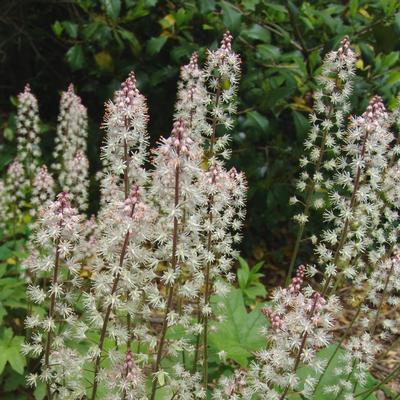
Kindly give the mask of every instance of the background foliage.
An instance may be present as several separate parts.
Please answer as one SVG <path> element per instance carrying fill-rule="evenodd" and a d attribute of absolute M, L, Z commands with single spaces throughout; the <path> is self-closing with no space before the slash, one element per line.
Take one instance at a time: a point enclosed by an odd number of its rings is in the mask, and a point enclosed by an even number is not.
<path fill-rule="evenodd" d="M 302 1 L 239 0 L 232 1 L 218 0 L 84 0 L 66 1 L 15 0 L 0 2 L 0 129 L 1 133 L 0 168 L 4 169 L 15 153 L 15 95 L 29 82 L 41 105 L 43 148 L 46 160 L 51 160 L 60 91 L 73 81 L 89 110 L 90 122 L 89 154 L 92 176 L 99 167 L 99 149 L 103 134 L 99 127 L 102 119 L 104 102 L 132 68 L 136 72 L 140 89 L 149 99 L 151 122 L 150 128 L 153 141 L 170 130 L 179 68 L 195 50 L 203 60 L 205 48 L 215 46 L 226 29 L 231 30 L 235 37 L 234 46 L 243 59 L 243 73 L 239 96 L 239 119 L 233 138 L 233 163 L 245 171 L 249 181 L 248 216 L 242 255 L 248 259 L 267 260 L 267 273 L 274 267 L 284 274 L 293 245 L 294 227 L 290 221 L 293 211 L 288 206 L 288 199 L 295 192 L 294 185 L 298 170 L 297 161 L 302 151 L 302 143 L 309 126 L 307 115 L 312 106 L 315 80 L 323 55 L 337 45 L 341 38 L 348 34 L 359 57 L 357 64 L 359 78 L 352 101 L 356 110 L 362 110 L 373 93 L 381 94 L 390 108 L 400 87 L 399 39 L 400 29 L 400 6 L 398 0 Z M 26 309 L 24 284 L 19 280 L 19 261 L 23 257 L 21 240 L 7 241 L 0 243 L 0 326 L 0 377 L 1 398 L 32 398 L 32 394 L 24 390 L 22 373 L 27 361 L 18 352 L 24 334 L 23 321 Z M 242 259 L 238 270 L 239 288 L 226 300 L 229 313 L 224 342 L 217 334 L 210 339 L 216 353 L 222 350 L 242 365 L 246 365 L 250 354 L 259 347 L 259 338 L 230 329 L 232 324 L 245 331 L 259 323 L 260 314 L 255 310 L 248 313 L 245 306 L 255 305 L 255 296 L 265 295 L 259 263 L 252 268 Z M 91 194 L 91 212 L 96 211 L 97 188 L 93 183 Z M 35 397 L 42 397 L 39 387 Z"/>

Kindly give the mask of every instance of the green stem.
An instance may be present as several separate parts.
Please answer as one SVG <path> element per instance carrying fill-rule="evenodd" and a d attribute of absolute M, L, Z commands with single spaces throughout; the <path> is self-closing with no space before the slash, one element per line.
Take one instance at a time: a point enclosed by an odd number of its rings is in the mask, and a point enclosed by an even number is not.
<path fill-rule="evenodd" d="M 394 263 L 392 260 L 392 264 L 389 272 L 386 278 L 385 284 L 381 297 L 376 313 L 374 321 L 372 327 L 371 332 L 371 336 L 373 336 L 376 330 L 381 310 L 382 310 L 383 303 L 385 299 L 388 286 L 391 277 L 394 269 Z"/>
<path fill-rule="evenodd" d="M 295 245 L 292 255 L 289 268 L 286 279 L 285 284 L 286 288 L 289 285 L 293 272 L 304 231 L 305 223 L 300 225 L 297 234 Z M 304 215 L 308 218 L 310 210 L 315 187 L 315 182 L 316 181 L 312 180 L 310 186 L 309 184 L 304 211 Z M 314 174 L 317 174 L 320 170 L 322 163 L 327 136 L 328 133 L 325 129 L 321 140 L 321 144 L 319 158 L 317 162 Z"/>
<path fill-rule="evenodd" d="M 196 342 L 195 349 L 194 358 L 193 368 L 192 370 L 194 374 L 197 370 L 197 365 L 199 352 L 200 342 L 200 334 L 197 334 L 196 338 Z M 198 324 L 202 323 L 200 307 L 200 296 L 197 300 L 197 322 Z"/>
<path fill-rule="evenodd" d="M 400 364 L 398 364 L 396 368 L 394 368 L 392 372 L 385 378 L 372 388 L 359 393 L 354 396 L 356 397 L 363 396 L 361 400 L 366 400 L 369 396 L 371 394 L 377 390 L 378 390 L 384 385 L 389 382 L 397 376 L 400 372 Z"/>
<path fill-rule="evenodd" d="M 363 302 L 360 302 L 359 306 L 358 306 L 356 314 L 353 317 L 349 325 L 336 347 L 333 353 L 329 359 L 327 364 L 324 370 L 320 376 L 318 381 L 314 389 L 313 394 L 314 395 L 315 394 L 318 387 L 326 373 L 330 365 L 344 341 L 347 337 L 360 313 Z"/>
<path fill-rule="evenodd" d="M 354 360 L 352 366 L 352 368 L 347 377 L 345 382 L 348 382 L 353 374 L 355 366 L 356 366 L 356 360 Z M 340 391 L 339 391 L 334 400 L 338 400 L 342 393 L 343 393 L 344 388 L 343 385 Z"/>

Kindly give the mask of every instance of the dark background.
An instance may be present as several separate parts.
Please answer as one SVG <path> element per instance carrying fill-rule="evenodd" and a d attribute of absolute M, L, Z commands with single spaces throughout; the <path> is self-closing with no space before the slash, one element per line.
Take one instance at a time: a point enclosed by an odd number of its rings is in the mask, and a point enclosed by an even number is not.
<path fill-rule="evenodd" d="M 239 95 L 239 112 L 237 124 L 233 132 L 233 156 L 230 162 L 246 173 L 249 181 L 248 214 L 242 247 L 243 256 L 251 260 L 265 260 L 272 270 L 286 271 L 296 227 L 290 220 L 296 210 L 288 206 L 288 200 L 295 192 L 294 184 L 298 171 L 298 160 L 308 128 L 308 113 L 312 108 L 315 78 L 325 53 L 336 47 L 344 35 L 348 35 L 359 58 L 357 64 L 358 79 L 352 100 L 355 112 L 362 112 L 372 94 L 381 94 L 390 108 L 394 106 L 400 83 L 399 54 L 400 14 L 398 0 L 368 1 L 286 1 L 239 0 L 235 1 L 209 0 L 162 1 L 152 0 L 85 0 L 67 1 L 1 0 L 0 5 L 0 124 L 1 137 L 0 166 L 3 170 L 15 153 L 15 114 L 16 96 L 28 81 L 39 100 L 45 161 L 50 163 L 60 94 L 72 81 L 88 109 L 90 120 L 89 149 L 92 177 L 99 167 L 99 152 L 103 133 L 99 128 L 103 113 L 103 104 L 131 69 L 135 69 L 140 90 L 148 97 L 151 117 L 150 131 L 153 142 L 170 131 L 180 65 L 186 63 L 193 51 L 198 51 L 203 61 L 206 47 L 215 47 L 227 28 L 234 34 L 234 49 L 241 54 L 243 71 Z M 91 185 L 91 212 L 96 212 L 98 195 L 96 185 Z M 317 222 L 312 222 L 308 229 L 315 229 Z M 309 252 L 304 246 L 303 257 Z"/>

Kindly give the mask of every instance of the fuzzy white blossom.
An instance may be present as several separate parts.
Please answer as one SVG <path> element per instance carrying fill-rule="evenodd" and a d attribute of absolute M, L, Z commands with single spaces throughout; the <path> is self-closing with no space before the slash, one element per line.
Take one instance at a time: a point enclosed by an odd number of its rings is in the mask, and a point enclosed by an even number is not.
<path fill-rule="evenodd" d="M 60 112 L 58 118 L 57 133 L 53 155 L 55 161 L 52 167 L 55 172 L 58 176 L 58 183 L 60 188 L 70 194 L 71 200 L 80 210 L 85 211 L 88 206 L 88 170 L 89 164 L 86 156 L 88 127 L 87 116 L 87 110 L 83 105 L 79 96 L 75 95 L 74 86 L 70 84 L 67 91 L 62 93 L 60 103 Z"/>

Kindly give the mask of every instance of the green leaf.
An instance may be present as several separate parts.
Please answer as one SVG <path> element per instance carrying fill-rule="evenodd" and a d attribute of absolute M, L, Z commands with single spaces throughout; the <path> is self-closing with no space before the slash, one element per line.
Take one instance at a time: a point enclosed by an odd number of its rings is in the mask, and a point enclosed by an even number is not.
<path fill-rule="evenodd" d="M 9 248 L 7 243 L 1 246 L 0 247 L 0 259 L 1 261 L 6 260 L 12 256 L 13 255 L 13 251 Z"/>
<path fill-rule="evenodd" d="M 230 31 L 234 32 L 238 32 L 240 28 L 241 20 L 241 15 L 233 6 L 233 5 L 226 1 L 222 1 L 220 5 L 221 5 L 222 13 L 222 20 L 224 24 Z"/>
<path fill-rule="evenodd" d="M 54 33 L 57 37 L 60 37 L 63 31 L 63 26 L 59 21 L 55 21 L 52 25 L 52 29 Z"/>
<path fill-rule="evenodd" d="M 4 350 L 0 344 L 0 373 L 1 375 L 4 370 L 5 366 L 7 362 L 7 355 L 5 351 Z"/>
<path fill-rule="evenodd" d="M 16 373 L 16 372 L 11 369 L 7 369 L 7 377 L 3 386 L 2 385 L 3 393 L 8 392 L 11 394 L 10 392 L 14 392 L 14 394 L 18 387 L 19 388 L 23 387 L 25 383 L 25 377 L 21 374 Z M 28 400 L 24 397 L 19 397 L 18 395 L 17 399 L 20 400 Z M 7 398 L 7 396 L 4 400 L 14 400 L 15 398 L 16 397 Z M 1 396 L 2 400 L 5 397 Z"/>
<path fill-rule="evenodd" d="M 269 127 L 269 120 L 264 116 L 258 112 L 256 111 L 251 111 L 246 114 L 247 116 L 248 121 L 251 122 L 252 126 L 257 128 L 263 132 L 267 131 Z"/>
<path fill-rule="evenodd" d="M 214 10 L 215 8 L 216 3 L 215 0 L 198 0 L 198 5 L 199 9 L 202 14 L 205 14 Z"/>
<path fill-rule="evenodd" d="M 255 274 L 256 273 L 263 267 L 264 263 L 264 261 L 260 261 L 251 268 L 251 275 Z"/>
<path fill-rule="evenodd" d="M 99 32 L 102 29 L 103 25 L 104 24 L 98 21 L 94 21 L 85 26 L 84 30 L 83 31 L 83 35 L 86 40 L 92 40 Z"/>
<path fill-rule="evenodd" d="M 3 318 L 7 315 L 7 311 L 5 307 L 1 304 L 0 305 L 0 325 L 2 324 Z M 1 371 L 0 373 L 1 375 Z"/>
<path fill-rule="evenodd" d="M 400 55 L 399 52 L 392 52 L 385 56 L 384 55 L 382 62 L 382 66 L 386 68 L 389 68 L 396 64 L 398 60 Z"/>
<path fill-rule="evenodd" d="M 237 273 L 239 286 L 243 290 L 247 287 L 249 275 L 249 272 L 244 269 L 239 269 Z"/>
<path fill-rule="evenodd" d="M 240 266 L 237 273 L 239 285 L 242 290 L 242 291 L 247 287 L 249 279 L 250 271 L 250 269 L 246 260 L 239 256 L 238 259 Z"/>
<path fill-rule="evenodd" d="M 271 2 L 267 2 L 266 4 L 265 2 L 265 6 L 279 12 L 286 13 L 287 13 L 285 6 L 277 4 Z"/>
<path fill-rule="evenodd" d="M 259 57 L 267 61 L 269 61 L 277 59 L 280 55 L 280 51 L 278 47 L 268 44 L 259 44 L 261 45 L 257 45 L 257 50 Z"/>
<path fill-rule="evenodd" d="M 7 361 L 11 366 L 14 371 L 21 375 L 24 373 L 24 368 L 26 364 L 26 359 L 22 356 L 20 352 L 21 346 L 24 341 L 24 337 L 20 336 L 13 336 L 12 330 L 8 328 L 3 330 L 2 335 L 0 339 L 0 374 L 5 366 Z"/>
<path fill-rule="evenodd" d="M 395 16 L 394 22 L 394 26 L 397 33 L 400 33 L 400 13 L 397 13 Z"/>
<path fill-rule="evenodd" d="M 310 123 L 308 119 L 301 113 L 297 111 L 293 111 L 293 119 L 298 139 L 303 140 L 310 129 Z"/>
<path fill-rule="evenodd" d="M 146 50 L 148 55 L 150 56 L 154 56 L 154 55 L 159 53 L 165 44 L 167 40 L 168 39 L 164 36 L 160 36 L 158 37 L 154 37 L 150 39 L 147 43 Z"/>
<path fill-rule="evenodd" d="M 13 369 L 13 370 L 22 375 L 24 372 L 24 368 L 26 364 L 26 360 L 20 353 L 20 348 L 13 347 L 8 349 L 7 354 L 8 361 Z"/>
<path fill-rule="evenodd" d="M 38 384 L 34 392 L 34 394 L 35 400 L 42 400 L 45 398 L 46 394 L 46 386 L 44 382 L 38 382 Z"/>
<path fill-rule="evenodd" d="M 254 300 L 255 299 L 258 297 L 265 297 L 267 293 L 267 291 L 263 284 L 259 282 L 255 282 L 257 283 L 254 283 L 249 287 L 244 290 L 244 294 L 249 298 Z"/>
<path fill-rule="evenodd" d="M 74 46 L 70 48 L 66 54 L 66 58 L 68 62 L 73 70 L 77 70 L 82 69 L 85 64 L 85 58 L 82 46 L 80 45 L 74 45 Z"/>
<path fill-rule="evenodd" d="M 241 2 L 245 10 L 254 11 L 257 4 L 258 5 L 260 2 L 260 0 L 242 0 Z"/>
<path fill-rule="evenodd" d="M 102 0 L 103 5 L 105 9 L 106 14 L 110 19 L 115 20 L 119 17 L 120 12 L 121 8 L 121 0 Z"/>
<path fill-rule="evenodd" d="M 257 24 L 253 24 L 249 29 L 246 29 L 241 32 L 242 35 L 248 38 L 255 40 L 259 40 L 263 42 L 270 42 L 271 38 L 270 32 L 265 28 Z"/>
<path fill-rule="evenodd" d="M 152 38 L 147 42 L 146 51 L 149 56 L 152 56 L 159 53 L 162 48 L 165 44 L 167 40 L 167 37 L 161 36 L 159 37 L 154 37 Z"/>
<path fill-rule="evenodd" d="M 392 71 L 389 75 L 387 80 L 386 81 L 387 84 L 393 85 L 399 83 L 400 79 L 400 71 Z"/>
<path fill-rule="evenodd" d="M 350 0 L 349 5 L 349 10 L 351 17 L 355 17 L 357 13 L 359 5 L 359 0 Z"/>
<path fill-rule="evenodd" d="M 67 33 L 71 38 L 76 39 L 78 35 L 78 24 L 68 21 L 64 21 L 62 24 L 64 28 Z"/>
<path fill-rule="evenodd" d="M 227 353 L 227 357 L 235 361 L 244 367 L 248 365 L 249 360 L 254 352 L 258 350 L 265 345 L 265 340 L 260 333 L 260 328 L 266 324 L 266 320 L 258 308 L 251 312 L 247 313 L 242 295 L 240 289 L 233 289 L 226 298 L 220 300 L 225 305 L 222 313 L 225 317 L 225 320 L 215 325 L 216 330 L 210 334 L 210 345 L 215 354 L 222 350 Z"/>
<path fill-rule="evenodd" d="M 3 277 L 7 269 L 7 263 L 0 263 L 0 278 Z"/>
<path fill-rule="evenodd" d="M 123 39 L 124 39 L 131 45 L 132 51 L 136 54 L 138 54 L 140 51 L 142 46 L 134 33 L 124 29 L 120 29 L 122 30 L 119 30 L 119 33 Z"/>

